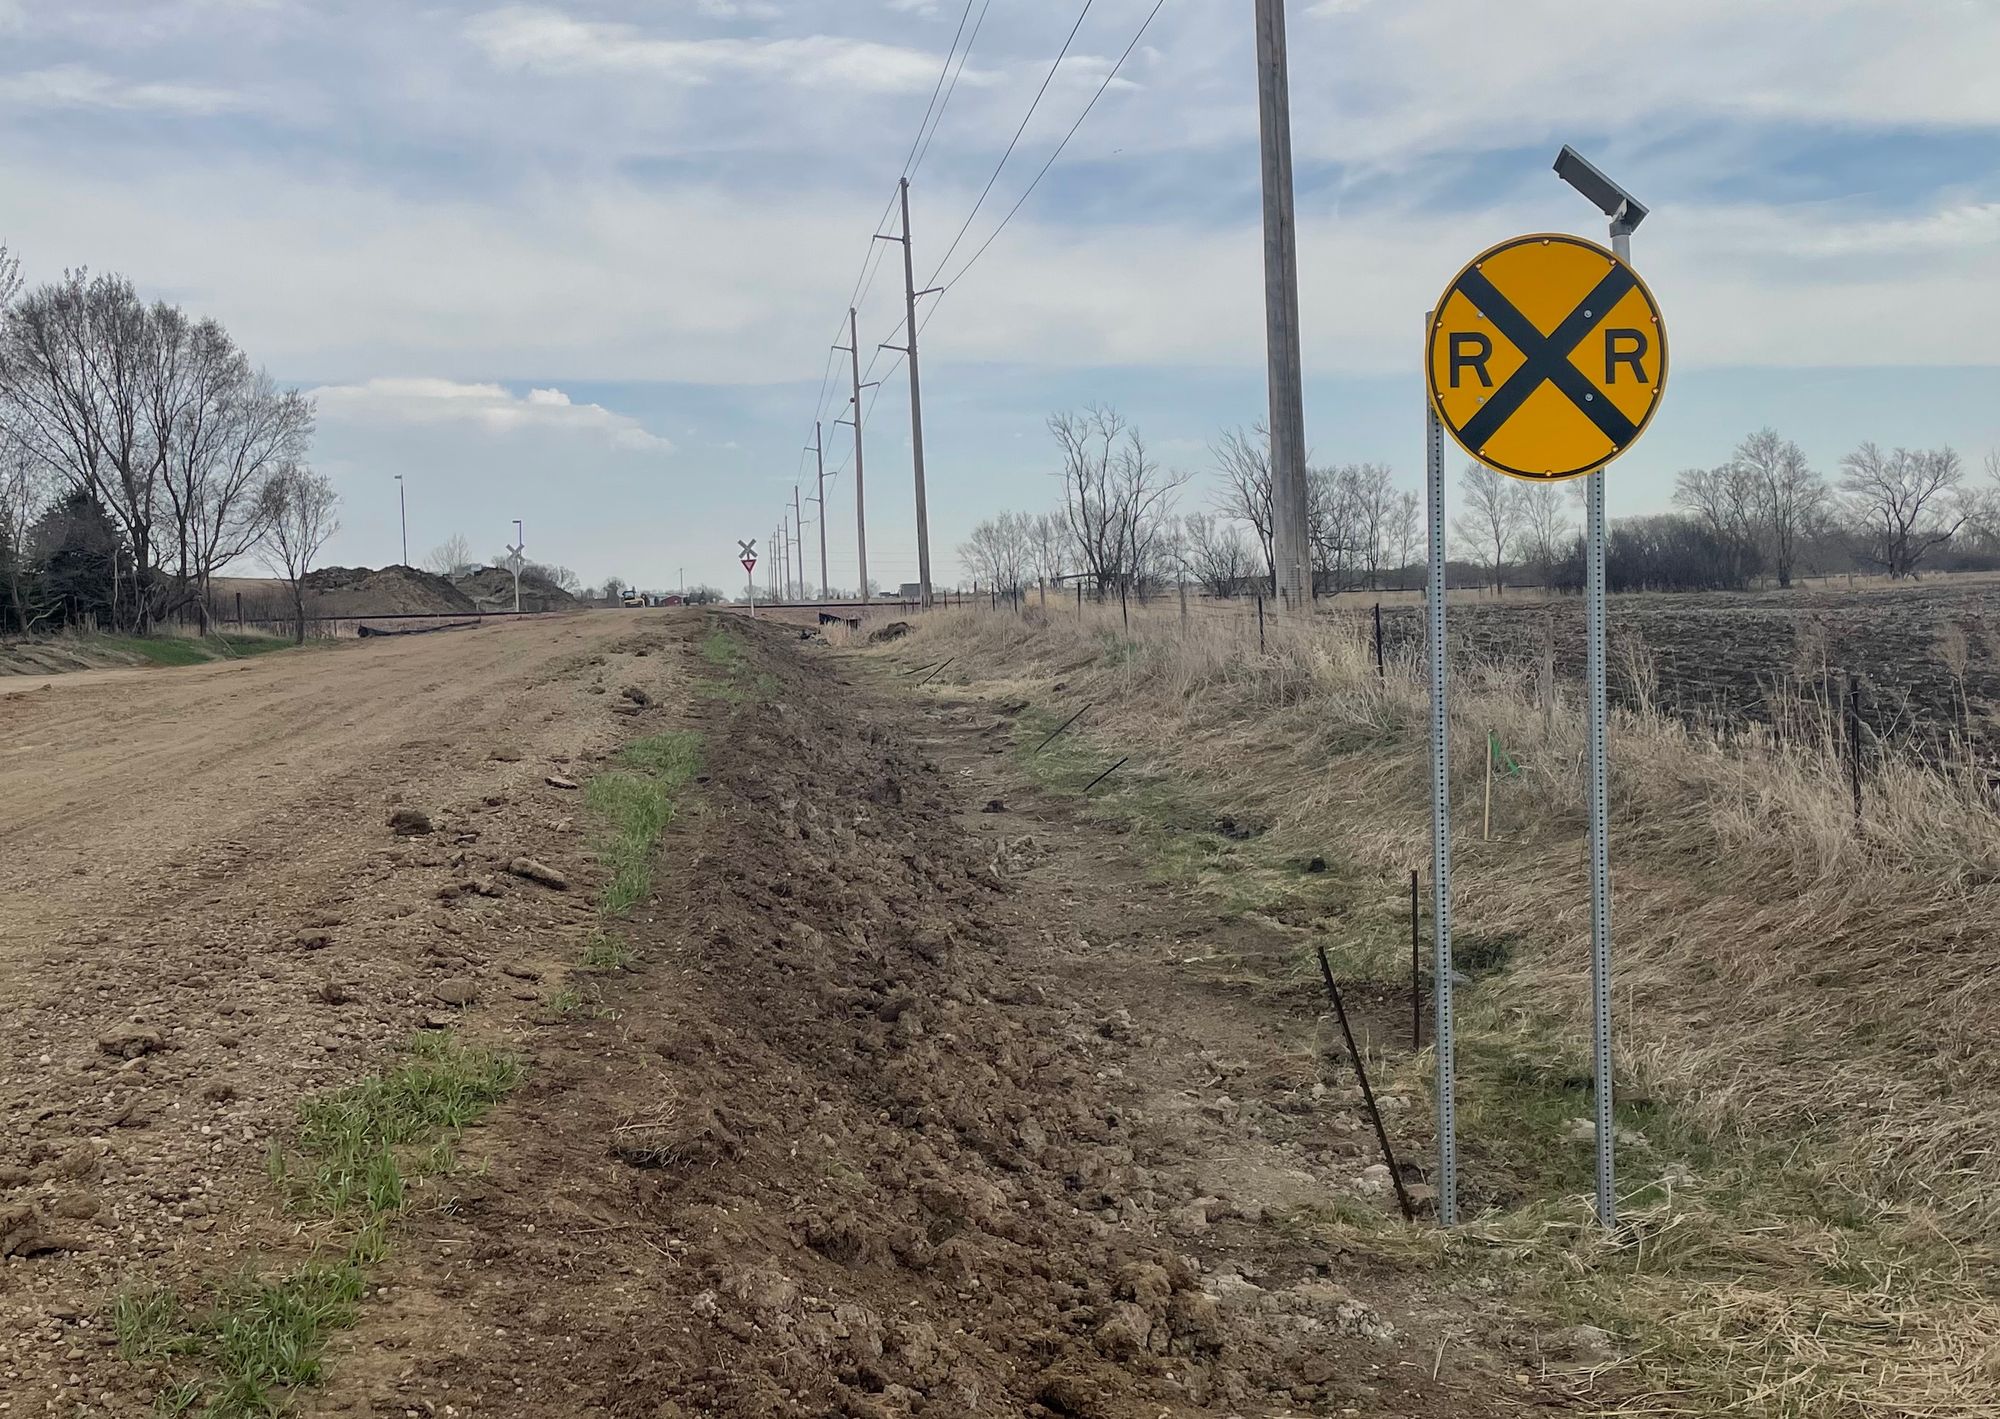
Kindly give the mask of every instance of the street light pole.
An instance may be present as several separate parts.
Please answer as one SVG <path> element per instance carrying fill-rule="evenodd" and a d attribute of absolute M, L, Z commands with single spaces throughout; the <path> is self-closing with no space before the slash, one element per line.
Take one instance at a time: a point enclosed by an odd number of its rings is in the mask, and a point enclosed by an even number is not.
<path fill-rule="evenodd" d="M 394 475 L 398 484 L 399 506 L 401 525 L 402 564 L 406 567 L 410 565 L 408 551 L 407 528 L 407 516 L 404 475 Z"/>

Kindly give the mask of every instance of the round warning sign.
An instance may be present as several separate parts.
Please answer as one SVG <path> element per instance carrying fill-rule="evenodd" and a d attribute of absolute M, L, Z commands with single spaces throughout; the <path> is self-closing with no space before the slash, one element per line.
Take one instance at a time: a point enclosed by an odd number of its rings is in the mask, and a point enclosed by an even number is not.
<path fill-rule="evenodd" d="M 1430 399 L 1444 427 L 1480 464 L 1533 482 L 1564 480 L 1594 472 L 1635 443 L 1656 412 L 1667 373 L 1667 334 L 1657 303 L 1637 274 L 1608 249 L 1575 237 L 1555 233 L 1515 237 L 1480 254 L 1450 283 L 1432 315 L 1427 354 Z"/>

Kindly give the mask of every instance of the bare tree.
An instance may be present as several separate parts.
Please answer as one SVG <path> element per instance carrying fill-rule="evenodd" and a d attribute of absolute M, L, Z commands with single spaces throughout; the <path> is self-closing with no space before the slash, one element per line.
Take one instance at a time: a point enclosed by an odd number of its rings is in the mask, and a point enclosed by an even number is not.
<path fill-rule="evenodd" d="M 2000 552 L 2000 452 L 1989 452 L 1984 463 L 1989 487 L 1962 489 L 1961 506 L 1966 518 L 1966 530 L 1977 542 L 1981 550 L 1989 553 Z"/>
<path fill-rule="evenodd" d="M 1274 576 L 1273 525 L 1273 487 L 1269 456 L 1270 443 L 1267 425 L 1259 421 L 1247 436 L 1241 428 L 1224 432 L 1211 451 L 1225 486 L 1218 507 L 1224 514 L 1248 525 L 1263 556 L 1266 574 Z"/>
<path fill-rule="evenodd" d="M 1379 573 L 1388 554 L 1386 543 L 1395 494 L 1392 471 L 1384 464 L 1364 463 L 1347 469 L 1353 502 L 1355 545 L 1370 590 L 1379 589 Z"/>
<path fill-rule="evenodd" d="M 1047 423 L 1062 452 L 1063 512 L 1084 570 L 1093 578 L 1100 592 L 1137 583 L 1142 570 L 1156 563 L 1163 525 L 1186 475 L 1166 472 L 1149 457 L 1141 434 L 1109 407 L 1093 407 L 1081 413 L 1067 412 L 1052 415 Z"/>
<path fill-rule="evenodd" d="M 210 586 L 217 570 L 257 545 L 263 530 L 258 522 L 259 490 L 278 467 L 304 457 L 314 425 L 312 404 L 296 391 L 281 391 L 267 374 L 252 370 L 248 359 L 216 321 L 193 321 L 175 307 L 157 303 L 150 312 L 151 334 L 146 380 L 146 409 L 152 442 L 158 450 L 166 509 L 163 556 L 175 556 L 174 595 L 160 610 L 193 601 L 206 627 Z"/>
<path fill-rule="evenodd" d="M 1312 557 L 1316 591 L 1335 593 L 1348 588 L 1350 564 L 1358 563 L 1359 513 L 1357 496 L 1350 469 L 1307 466 L 1308 542 Z"/>
<path fill-rule="evenodd" d="M 4 243 L 0 243 L 0 314 L 4 312 L 19 294 L 23 284 L 21 276 L 18 257 L 14 256 Z"/>
<path fill-rule="evenodd" d="M 1190 512 L 1180 520 L 1176 547 L 1182 569 L 1200 583 L 1209 594 L 1219 597 L 1231 597 L 1237 594 L 1245 581 L 1254 575 L 1256 554 L 1237 525 L 1221 516 Z"/>
<path fill-rule="evenodd" d="M 1033 516 L 1032 523 L 1033 562 L 1036 576 L 1045 589 L 1052 584 L 1059 584 L 1067 573 L 1073 543 L 1066 519 L 1057 513 L 1044 512 Z"/>
<path fill-rule="evenodd" d="M 0 572 L 5 575 L 14 626 L 25 633 L 31 626 L 26 589 L 31 564 L 30 533 L 43 509 L 46 489 L 37 464 L 21 441 L 14 437 L 0 411 Z M 4 269 L 0 269 L 0 283 L 4 283 Z"/>
<path fill-rule="evenodd" d="M 1963 466 L 1957 453 L 1948 447 L 1931 450 L 1898 449 L 1886 455 L 1870 441 L 1843 459 L 1841 487 L 1848 493 L 1858 534 L 1858 553 L 1897 579 L 1912 575 L 1928 553 L 1949 541 L 1965 523 L 1965 512 L 1952 496 L 1963 480 Z"/>
<path fill-rule="evenodd" d="M 1574 529 L 1564 512 L 1562 489 L 1549 485 L 1536 486 L 1523 483 L 1518 490 L 1522 507 L 1522 527 L 1520 542 L 1525 558 L 1533 567 L 1547 590 L 1555 585 L 1555 574 L 1573 537 Z"/>
<path fill-rule="evenodd" d="M 7 312 L 0 338 L 0 388 L 11 407 L 14 426 L 35 459 L 58 474 L 72 489 L 89 494 L 111 515 L 129 545 L 136 588 L 134 622 L 142 632 L 150 625 L 154 608 L 155 530 L 162 493 L 163 456 L 148 415 L 148 378 L 153 332 L 151 317 L 128 280 L 75 271 L 17 301 Z"/>
<path fill-rule="evenodd" d="M 958 548 L 961 559 L 977 578 L 991 587 L 1011 593 L 1018 592 L 1029 576 L 1035 555 L 1033 519 L 1025 514 L 1007 512 L 982 521 L 975 526 L 968 540 Z"/>
<path fill-rule="evenodd" d="M 290 463 L 276 471 L 263 485 L 259 520 L 264 530 L 262 549 L 267 564 L 288 582 L 294 613 L 296 641 L 302 645 L 306 634 L 305 580 L 320 552 L 338 529 L 337 495 L 326 477 L 301 464 Z"/>
<path fill-rule="evenodd" d="M 1737 448 L 1735 457 L 1741 480 L 1747 481 L 1750 514 L 1763 555 L 1774 571 L 1780 588 L 1789 588 L 1804 539 L 1831 496 L 1824 480 L 1811 469 L 1801 448 L 1768 427 L 1746 437 Z"/>
<path fill-rule="evenodd" d="M 1748 469 L 1733 461 L 1710 469 L 1691 468 L 1678 473 L 1673 501 L 1695 515 L 1725 557 L 1723 574 L 1729 585 L 1746 584 L 1760 566 L 1760 540 L 1757 487 Z"/>
<path fill-rule="evenodd" d="M 469 540 L 462 534 L 455 534 L 428 553 L 423 566 L 436 575 L 447 577 L 455 576 L 471 569 L 474 565 Z"/>
<path fill-rule="evenodd" d="M 1460 501 L 1464 510 L 1452 528 L 1466 554 L 1489 570 L 1496 592 L 1504 590 L 1506 561 L 1523 528 L 1527 513 L 1526 488 L 1518 482 L 1474 462 L 1466 465 L 1460 477 Z"/>
<path fill-rule="evenodd" d="M 1405 490 L 1397 495 L 1391 507 L 1388 524 L 1388 543 L 1399 574 L 1399 589 L 1405 589 L 1408 569 L 1427 557 L 1423 502 L 1417 491 Z"/>

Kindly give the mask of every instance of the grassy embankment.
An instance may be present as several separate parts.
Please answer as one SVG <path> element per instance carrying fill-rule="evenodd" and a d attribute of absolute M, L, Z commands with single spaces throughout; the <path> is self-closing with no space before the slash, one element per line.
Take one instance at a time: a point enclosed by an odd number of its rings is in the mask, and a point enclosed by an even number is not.
<path fill-rule="evenodd" d="M 289 638 L 254 632 L 215 633 L 205 637 L 170 632 L 147 636 L 77 633 L 0 639 L 0 675 L 43 675 L 84 669 L 126 666 L 187 666 L 219 660 L 234 660 L 291 648 L 293 643 Z"/>
<path fill-rule="evenodd" d="M 1612 1329 L 1622 1350 L 1616 1382 L 1633 1414 L 1832 1416 L 2000 1415 L 2000 1278 L 1989 1236 L 2000 1216 L 1999 1057 L 1989 1050 L 2000 1002 L 1990 963 L 2000 942 L 2000 822 L 1985 785 L 1890 761 L 1872 772 L 1862 822 L 1855 824 L 1834 729 L 1781 740 L 1752 730 L 1728 742 L 1646 712 L 1619 714 L 1613 735 L 1616 982 L 1623 1228 L 1605 1237 L 1589 1215 L 1590 1141 L 1574 1135 L 1590 1110 L 1583 724 L 1572 700 L 1541 707 L 1532 683 L 1494 667 L 1461 666 L 1453 684 L 1457 962 L 1476 982 L 1460 992 L 1460 1122 L 1472 1223 L 1448 1237 L 1335 1206 L 1289 1219 L 1319 1236 L 1454 1279 L 1493 1278 L 1535 1310 Z M 1031 705 L 1018 731 L 1026 749 L 1087 702 L 1084 724 L 1027 766 L 1057 792 L 1076 792 L 1122 754 L 1135 759 L 1093 797 L 1152 846 L 1161 867 L 1240 910 L 1301 927 L 1297 960 L 1270 989 L 1314 990 L 1310 949 L 1324 942 L 1345 974 L 1393 989 L 1408 973 L 1407 871 L 1429 863 L 1427 696 L 1415 664 L 1394 662 L 1380 679 L 1364 643 L 1344 629 L 1271 625 L 1261 655 L 1254 625 L 1136 614 L 1128 632 L 1116 611 L 1050 617 L 947 612 L 886 653 L 908 664 L 957 656 L 946 681 Z M 1483 749 L 1490 730 L 1520 769 L 1496 781 L 1494 839 L 1482 838 Z M 1428 1101 L 1431 1054 L 1383 1049 L 1389 1086 Z M 1215 831 L 1221 813 L 1259 830 L 1248 842 Z M 1333 870 L 1307 877 L 1299 865 L 1316 854 Z M 1427 1104 L 1409 1128 L 1431 1130 Z"/>

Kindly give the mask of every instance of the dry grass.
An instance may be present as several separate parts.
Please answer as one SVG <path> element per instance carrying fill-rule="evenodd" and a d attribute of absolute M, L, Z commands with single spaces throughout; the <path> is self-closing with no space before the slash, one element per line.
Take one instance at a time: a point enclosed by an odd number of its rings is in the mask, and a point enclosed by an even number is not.
<path fill-rule="evenodd" d="M 2000 1415 L 2000 1306 L 1988 1236 L 2000 1217 L 2000 1056 L 1990 1048 L 2000 1021 L 2000 813 L 1983 779 L 1940 773 L 1890 753 L 1870 769 L 1863 820 L 1855 822 L 1836 726 L 1821 712 L 1785 728 L 1720 735 L 1642 711 L 1618 714 L 1612 741 L 1618 1066 L 1717 1151 L 1698 1187 L 1635 1199 L 1629 1237 L 1612 1246 L 1542 1205 L 1493 1221 L 1544 1285 L 1573 1301 L 1595 1297 L 1645 1331 L 1636 1414 Z M 1325 852 L 1391 875 L 1428 862 L 1427 696 L 1415 663 L 1392 660 L 1379 680 L 1367 644 L 1348 626 L 1268 624 L 1261 654 L 1254 620 L 1133 610 L 1129 631 L 1117 607 L 1042 616 L 1031 603 L 1025 616 L 959 611 L 925 617 L 915 637 L 882 652 L 907 665 L 956 656 L 946 680 L 1061 710 L 1091 702 L 1090 732 L 1100 746 L 1139 754 L 1231 811 L 1268 820 L 1273 851 Z M 1532 1045 L 1572 1052 L 1589 1038 L 1583 722 L 1572 699 L 1543 712 L 1533 675 L 1470 664 L 1453 672 L 1453 780 L 1459 929 L 1522 944 L 1491 989 L 1491 1017 L 1550 1022 Z M 1491 730 L 1521 770 L 1495 784 L 1495 840 L 1481 841 L 1482 746 Z"/>

